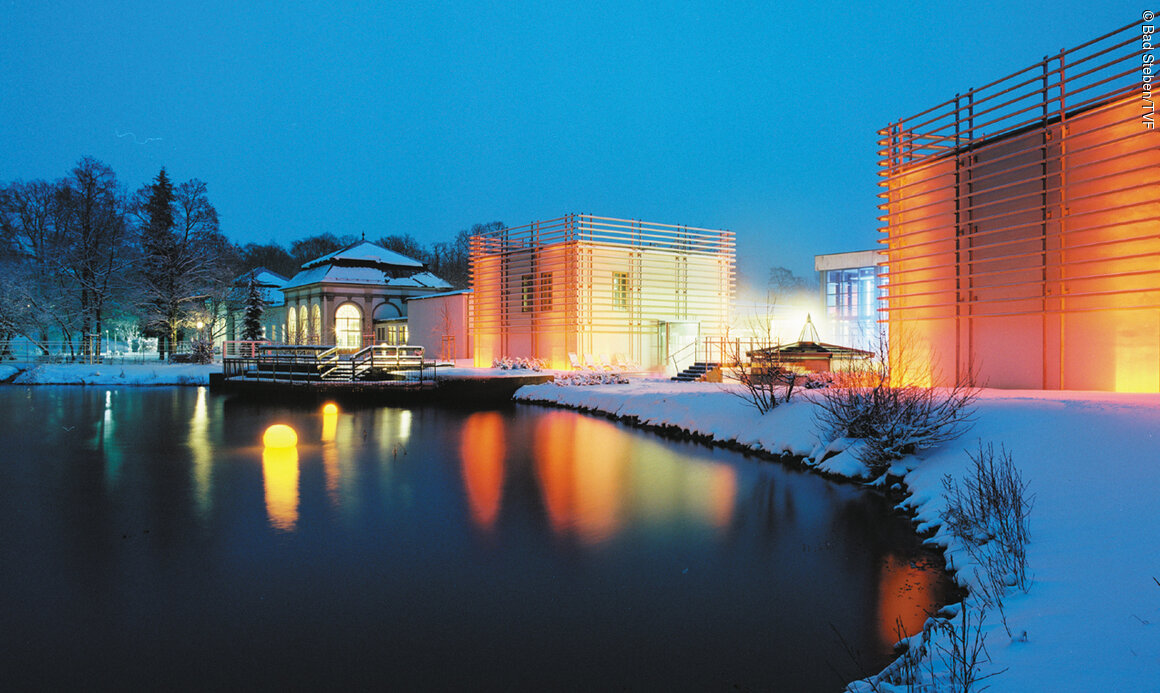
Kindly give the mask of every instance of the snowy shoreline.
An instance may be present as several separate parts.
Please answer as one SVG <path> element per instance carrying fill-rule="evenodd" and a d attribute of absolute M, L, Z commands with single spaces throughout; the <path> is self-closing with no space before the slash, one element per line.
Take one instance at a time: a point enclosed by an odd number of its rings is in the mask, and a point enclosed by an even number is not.
<path fill-rule="evenodd" d="M 10 363 L 0 364 L 0 384 L 29 386 L 36 385 L 146 386 L 203 386 L 209 384 L 209 374 L 221 372 L 222 364 L 169 364 L 164 362 L 153 364 L 44 364 Z"/>
<path fill-rule="evenodd" d="M 1160 395 L 1103 393 L 983 390 L 978 400 L 974 427 L 957 442 L 904 459 L 891 468 L 891 475 L 902 479 L 905 500 L 898 507 L 914 514 L 916 532 L 941 549 L 957 582 L 971 591 L 965 605 L 974 610 L 980 601 L 977 567 L 963 546 L 942 525 L 944 475 L 961 483 L 972 464 L 966 451 L 988 442 L 1008 449 L 1034 497 L 1027 568 L 1034 580 L 1026 594 L 1012 589 L 1004 599 L 1003 619 L 992 608 L 982 629 L 989 661 L 983 661 L 979 671 L 990 691 L 1063 690 L 1153 690 L 1160 679 L 1160 582 L 1160 561 L 1153 548 L 1160 540 Z M 866 482 L 869 474 L 840 441 L 820 441 L 813 425 L 814 393 L 808 390 L 763 416 L 722 385 L 642 380 L 627 385 L 563 386 L 550 384 L 521 387 L 516 400 L 601 413 L 629 424 L 669 430 L 772 457 L 789 456 L 826 475 Z M 908 688 L 879 681 L 877 691 L 902 691 Z M 868 682 L 851 684 L 852 690 L 872 690 Z"/>

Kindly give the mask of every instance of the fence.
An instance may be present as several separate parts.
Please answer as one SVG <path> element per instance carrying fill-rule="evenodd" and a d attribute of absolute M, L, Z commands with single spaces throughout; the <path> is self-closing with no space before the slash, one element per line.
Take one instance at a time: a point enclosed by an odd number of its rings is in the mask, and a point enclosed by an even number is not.
<path fill-rule="evenodd" d="M 76 341 L 72 342 L 62 341 L 35 342 L 25 339 L 15 339 L 5 342 L 0 341 L 0 361 L 8 361 L 37 364 L 44 363 L 111 364 L 115 365 L 155 363 L 159 360 L 159 352 L 154 348 L 146 348 L 135 351 L 127 349 L 124 343 L 109 343 L 107 348 L 103 348 L 99 339 L 92 342 Z M 174 347 L 167 359 L 185 360 L 192 352 L 190 342 L 179 342 Z"/>

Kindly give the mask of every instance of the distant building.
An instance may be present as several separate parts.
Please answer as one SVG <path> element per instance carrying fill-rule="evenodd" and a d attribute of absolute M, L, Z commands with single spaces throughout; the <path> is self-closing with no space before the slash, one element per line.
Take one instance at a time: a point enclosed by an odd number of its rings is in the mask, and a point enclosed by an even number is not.
<path fill-rule="evenodd" d="M 692 362 L 704 340 L 727 336 L 734 289 L 734 238 L 732 232 L 575 214 L 516 228 L 500 229 L 472 237 L 471 253 L 475 365 L 488 366 L 497 358 L 529 357 L 542 359 L 554 368 L 566 369 L 578 363 L 625 362 L 651 369 L 679 369 Z"/>
<path fill-rule="evenodd" d="M 815 268 L 818 272 L 822 304 L 826 310 L 822 328 L 827 341 L 837 345 L 875 352 L 880 348 L 879 334 L 885 329 L 878 321 L 884 317 L 880 310 L 884 305 L 881 300 L 885 293 L 885 268 L 879 265 L 885 260 L 878 250 L 868 250 L 815 256 Z"/>
<path fill-rule="evenodd" d="M 1160 392 L 1160 138 L 1141 93 L 1139 21 L 1120 29 L 894 123 L 880 131 L 880 205 L 889 274 L 888 317 L 892 356 L 924 371 L 920 383 L 946 383 L 976 373 L 976 382 L 994 387 Z"/>
<path fill-rule="evenodd" d="M 257 267 L 246 272 L 236 279 L 230 292 L 228 301 L 230 308 L 226 320 L 226 339 L 240 339 L 244 326 L 244 317 L 249 284 L 252 279 L 257 287 L 264 304 L 264 312 L 262 318 L 262 337 L 273 342 L 285 340 L 284 313 L 284 296 L 281 290 L 288 280 L 281 275 L 263 267 Z"/>
<path fill-rule="evenodd" d="M 300 271 L 277 288 L 282 301 L 269 301 L 263 321 L 268 340 L 291 344 L 331 344 L 347 349 L 356 349 L 373 342 L 396 344 L 407 344 L 407 299 L 447 291 L 451 286 L 426 270 L 421 262 L 366 241 L 361 241 L 303 264 Z M 277 276 L 267 270 L 261 276 L 265 278 L 264 291 L 274 288 Z M 235 317 L 232 338 L 237 339 L 241 332 L 241 317 Z"/>

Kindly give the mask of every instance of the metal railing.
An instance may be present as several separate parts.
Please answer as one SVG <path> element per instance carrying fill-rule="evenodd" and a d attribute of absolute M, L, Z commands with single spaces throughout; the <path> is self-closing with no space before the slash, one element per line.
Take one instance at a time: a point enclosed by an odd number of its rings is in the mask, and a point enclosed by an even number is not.
<path fill-rule="evenodd" d="M 135 351 L 128 345 L 120 341 L 110 341 L 102 345 L 98 342 L 92 348 L 81 342 L 56 341 L 38 342 L 20 338 L 0 342 L 0 361 L 36 364 L 108 364 L 115 365 L 157 363 L 159 359 L 159 352 L 154 348 L 139 349 Z M 192 352 L 189 342 L 178 342 L 167 352 L 167 356 L 186 356 Z"/>
<path fill-rule="evenodd" d="M 408 345 L 371 345 L 354 352 L 330 345 L 277 345 L 264 342 L 234 343 L 224 350 L 223 373 L 227 379 L 238 378 L 287 382 L 416 382 L 433 381 L 436 376 L 436 364 L 424 361 L 424 347 Z"/>

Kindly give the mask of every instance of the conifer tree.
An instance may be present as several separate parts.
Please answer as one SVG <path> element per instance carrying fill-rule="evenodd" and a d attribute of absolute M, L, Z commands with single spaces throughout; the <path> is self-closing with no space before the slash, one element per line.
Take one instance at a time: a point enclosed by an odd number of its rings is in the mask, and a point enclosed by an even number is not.
<path fill-rule="evenodd" d="M 141 269 L 147 328 L 159 337 L 159 358 L 164 359 L 176 340 L 177 325 L 179 313 L 176 268 L 177 245 L 174 233 L 175 225 L 174 208 L 175 198 L 173 186 L 163 167 L 153 183 L 140 191 L 142 214 L 141 241 L 143 260 Z"/>
<path fill-rule="evenodd" d="M 261 320 L 265 307 L 264 300 L 252 275 L 249 279 L 245 308 L 242 339 L 254 341 L 262 338 Z"/>

